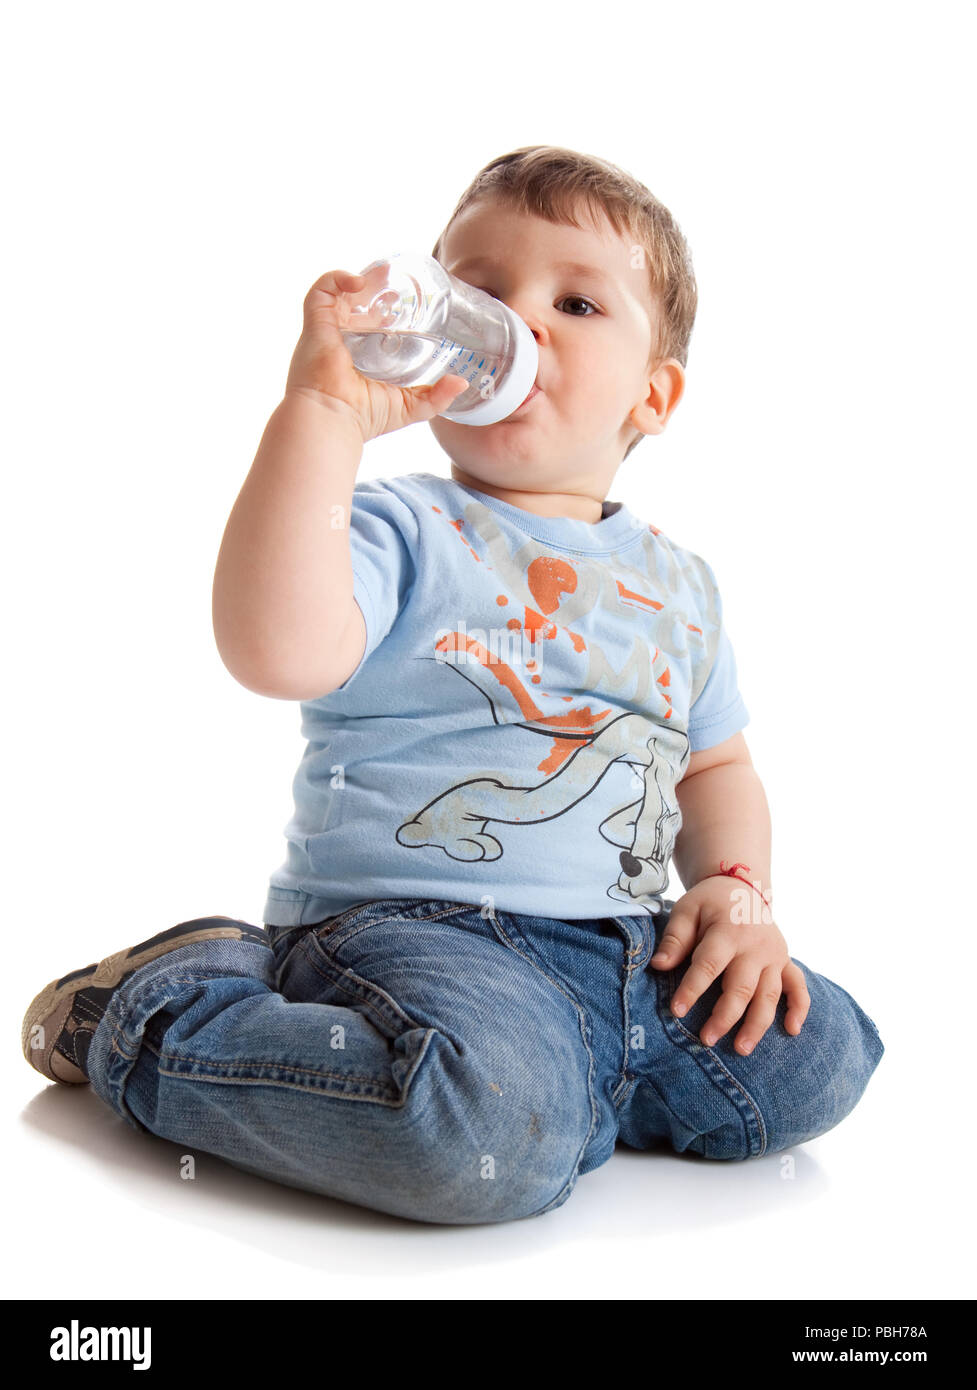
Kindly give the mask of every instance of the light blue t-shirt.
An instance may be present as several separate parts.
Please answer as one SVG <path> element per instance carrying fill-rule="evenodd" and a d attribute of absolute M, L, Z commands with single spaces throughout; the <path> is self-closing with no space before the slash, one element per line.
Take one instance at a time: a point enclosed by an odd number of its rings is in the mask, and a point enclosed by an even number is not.
<path fill-rule="evenodd" d="M 748 724 L 715 576 L 707 563 L 613 501 L 598 523 L 542 517 L 439 475 L 413 473 L 355 483 L 350 528 L 354 592 L 368 631 L 365 655 L 345 684 L 325 696 L 301 702 L 302 734 L 309 742 L 294 780 L 295 813 L 285 829 L 288 857 L 272 877 L 263 920 L 282 925 L 314 924 L 360 902 L 385 898 L 435 898 L 560 919 L 645 914 L 660 908 L 681 815 L 675 790 L 692 752 L 718 744 Z"/>

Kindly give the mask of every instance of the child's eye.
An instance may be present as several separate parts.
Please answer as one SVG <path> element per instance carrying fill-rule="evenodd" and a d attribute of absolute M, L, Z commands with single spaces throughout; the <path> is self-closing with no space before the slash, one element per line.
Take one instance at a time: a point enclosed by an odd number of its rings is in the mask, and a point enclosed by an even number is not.
<path fill-rule="evenodd" d="M 579 296 L 565 296 L 565 298 L 557 303 L 574 302 L 585 305 L 594 310 L 595 313 L 599 312 L 596 307 L 588 300 Z M 574 314 L 570 316 L 586 317 L 592 315 L 580 314 Z"/>
<path fill-rule="evenodd" d="M 573 301 L 587 306 L 596 313 L 600 312 L 595 305 L 587 299 L 580 296 L 564 296 L 558 303 Z M 474 286 L 491 297 L 497 299 L 500 298 L 491 291 L 480 286 Z M 577 314 L 575 313 L 570 316 L 583 317 L 588 317 L 592 315 L 588 314 Z"/>

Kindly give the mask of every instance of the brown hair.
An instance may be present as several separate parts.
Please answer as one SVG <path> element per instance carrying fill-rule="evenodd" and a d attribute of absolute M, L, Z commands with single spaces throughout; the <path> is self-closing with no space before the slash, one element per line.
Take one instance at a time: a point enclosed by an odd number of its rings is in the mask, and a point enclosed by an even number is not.
<path fill-rule="evenodd" d="M 580 227 L 574 211 L 582 198 L 595 221 L 603 213 L 617 234 L 627 233 L 645 253 L 652 301 L 658 309 L 657 341 L 653 341 L 650 366 L 674 357 L 685 368 L 697 307 L 697 288 L 688 244 L 670 211 L 640 182 L 610 162 L 561 147 L 540 145 L 522 147 L 496 158 L 482 168 L 460 198 L 431 254 L 437 260 L 451 223 L 477 199 L 490 199 L 553 222 Z M 625 459 L 644 435 L 639 435 L 627 448 Z"/>

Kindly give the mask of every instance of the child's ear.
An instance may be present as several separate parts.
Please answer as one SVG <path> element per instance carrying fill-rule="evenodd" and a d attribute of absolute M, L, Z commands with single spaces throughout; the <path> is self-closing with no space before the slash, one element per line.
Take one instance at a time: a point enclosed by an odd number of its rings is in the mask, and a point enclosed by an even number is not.
<path fill-rule="evenodd" d="M 660 434 L 665 428 L 669 418 L 683 396 L 685 387 L 685 373 L 680 363 L 672 357 L 660 364 L 649 379 L 647 397 L 630 412 L 629 421 L 643 434 Z"/>

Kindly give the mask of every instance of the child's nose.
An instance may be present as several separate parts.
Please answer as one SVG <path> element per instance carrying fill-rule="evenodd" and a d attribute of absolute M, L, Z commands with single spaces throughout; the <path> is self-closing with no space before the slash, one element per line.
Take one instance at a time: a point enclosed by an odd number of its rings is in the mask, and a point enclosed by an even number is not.
<path fill-rule="evenodd" d="M 512 301 L 506 301 L 508 307 L 524 321 L 533 333 L 537 343 L 546 335 L 546 329 L 541 315 L 531 306 L 517 300 Z"/>

